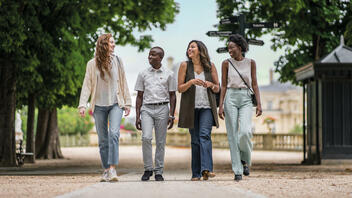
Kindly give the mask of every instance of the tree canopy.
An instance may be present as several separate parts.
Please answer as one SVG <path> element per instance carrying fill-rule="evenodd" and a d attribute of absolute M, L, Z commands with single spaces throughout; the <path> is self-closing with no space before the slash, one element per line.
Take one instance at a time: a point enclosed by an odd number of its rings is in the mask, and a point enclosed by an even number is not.
<path fill-rule="evenodd" d="M 118 45 L 132 44 L 142 50 L 148 47 L 153 40 L 151 36 L 143 36 L 137 39 L 134 32 L 142 32 L 153 27 L 165 29 L 167 24 L 173 22 L 175 15 L 178 11 L 178 7 L 173 0 L 162 1 L 158 0 L 140 0 L 134 1 L 130 0 L 114 1 L 109 0 L 97 1 L 90 0 L 84 1 L 52 0 L 21 2 L 3 1 L 1 6 L 7 18 L 2 18 L 2 26 L 13 22 L 14 26 L 8 27 L 9 31 L 0 36 L 2 49 L 7 49 L 20 54 L 10 56 L 17 60 L 19 79 L 17 86 L 18 100 L 18 105 L 25 104 L 29 93 L 35 93 L 39 104 L 43 107 L 58 107 L 64 104 L 73 105 L 77 102 L 78 90 L 82 83 L 86 63 L 93 55 L 95 41 L 101 32 L 111 32 L 115 38 Z"/>
<path fill-rule="evenodd" d="M 34 0 L 30 1 L 6 0 L 0 0 L 0 75 L 1 79 L 0 108 L 0 163 L 14 165 L 14 136 L 13 132 L 14 118 L 14 105 L 21 106 L 30 103 L 28 100 L 35 98 L 37 107 L 54 111 L 54 115 L 44 117 L 52 117 L 53 126 L 47 130 L 55 129 L 56 115 L 56 108 L 63 105 L 76 106 L 85 71 L 86 62 L 93 56 L 95 41 L 102 32 L 108 32 L 112 33 L 118 45 L 131 44 L 141 50 L 148 48 L 153 40 L 151 36 L 142 36 L 137 38 L 137 33 L 153 28 L 165 29 L 167 24 L 172 23 L 178 11 L 178 5 L 172 0 L 121 0 L 117 1 L 109 0 L 79 0 L 75 1 L 65 0 Z M 45 126 L 43 124 L 43 131 L 47 131 Z M 55 139 L 49 135 L 47 139 Z M 17 103 L 13 102 L 15 95 Z M 49 114 L 43 111 L 43 115 Z M 45 140 L 47 146 L 49 141 Z"/>
<path fill-rule="evenodd" d="M 279 48 L 285 49 L 285 55 L 281 56 L 275 64 L 276 70 L 280 75 L 280 81 L 291 81 L 297 83 L 295 79 L 294 69 L 319 59 L 330 52 L 339 45 L 341 35 L 344 35 L 346 45 L 352 45 L 352 5 L 350 0 L 284 0 L 250 0 L 246 1 L 240 0 L 217 0 L 218 8 L 218 17 L 222 18 L 230 16 L 235 12 L 245 14 L 247 22 L 278 22 L 281 27 L 274 29 L 255 29 L 247 30 L 246 34 L 251 38 L 257 37 L 270 32 L 273 36 L 272 40 L 273 42 L 272 49 L 275 50 Z"/>

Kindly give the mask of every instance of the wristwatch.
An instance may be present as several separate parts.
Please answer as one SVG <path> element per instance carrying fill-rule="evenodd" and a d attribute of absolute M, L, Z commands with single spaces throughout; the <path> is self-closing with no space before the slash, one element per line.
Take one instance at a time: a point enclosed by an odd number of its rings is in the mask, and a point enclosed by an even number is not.
<path fill-rule="evenodd" d="M 175 117 L 170 115 L 169 114 L 169 118 L 174 119 L 175 119 Z"/>

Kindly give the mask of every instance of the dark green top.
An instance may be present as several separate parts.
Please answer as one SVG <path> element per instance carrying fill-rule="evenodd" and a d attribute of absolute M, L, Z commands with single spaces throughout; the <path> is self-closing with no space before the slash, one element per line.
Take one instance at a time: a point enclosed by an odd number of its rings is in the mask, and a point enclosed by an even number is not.
<path fill-rule="evenodd" d="M 188 90 L 182 93 L 181 98 L 180 106 L 179 117 L 178 127 L 183 128 L 194 128 L 194 120 L 195 98 L 195 85 L 192 85 Z M 219 127 L 217 111 L 215 93 L 209 88 L 207 89 L 208 97 L 214 119 L 213 126 Z M 187 61 L 187 68 L 186 72 L 185 81 L 186 82 L 195 78 L 194 75 L 194 67 L 192 62 L 191 61 Z M 205 71 L 204 69 L 205 80 L 208 81 L 215 83 L 214 82 L 211 75 L 211 71 Z"/>

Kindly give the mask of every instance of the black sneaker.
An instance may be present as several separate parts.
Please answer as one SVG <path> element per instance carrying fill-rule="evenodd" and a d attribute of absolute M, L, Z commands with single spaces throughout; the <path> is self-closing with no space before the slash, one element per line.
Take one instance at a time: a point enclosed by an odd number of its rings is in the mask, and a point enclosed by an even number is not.
<path fill-rule="evenodd" d="M 240 160 L 242 161 L 241 162 L 243 166 L 243 173 L 245 176 L 249 176 L 250 173 L 249 168 L 245 161 Z"/>
<path fill-rule="evenodd" d="M 156 174 L 155 177 L 155 181 L 164 181 L 164 179 L 162 175 L 160 174 Z"/>
<path fill-rule="evenodd" d="M 151 176 L 153 175 L 153 171 L 145 171 L 141 179 L 143 181 L 148 181 Z"/>
<path fill-rule="evenodd" d="M 234 179 L 235 181 L 239 181 L 242 180 L 242 175 L 235 175 Z"/>

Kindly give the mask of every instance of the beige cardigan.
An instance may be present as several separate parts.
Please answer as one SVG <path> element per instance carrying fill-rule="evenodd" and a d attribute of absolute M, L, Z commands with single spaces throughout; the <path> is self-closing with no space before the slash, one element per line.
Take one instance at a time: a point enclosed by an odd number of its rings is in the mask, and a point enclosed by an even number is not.
<path fill-rule="evenodd" d="M 98 76 L 97 75 L 97 69 L 95 61 L 95 58 L 94 58 L 87 62 L 86 72 L 81 92 L 79 104 L 78 108 L 84 107 L 86 108 L 89 97 L 90 95 L 91 97 L 91 107 L 93 112 L 94 112 L 95 102 L 95 96 L 97 81 Z M 121 59 L 115 55 L 114 56 L 113 61 L 117 61 L 118 70 L 118 76 L 119 74 L 118 83 L 117 98 L 119 107 L 122 108 L 126 108 L 124 107 L 130 108 L 131 106 L 131 98 L 128 87 L 127 82 L 125 75 L 125 73 Z"/>

